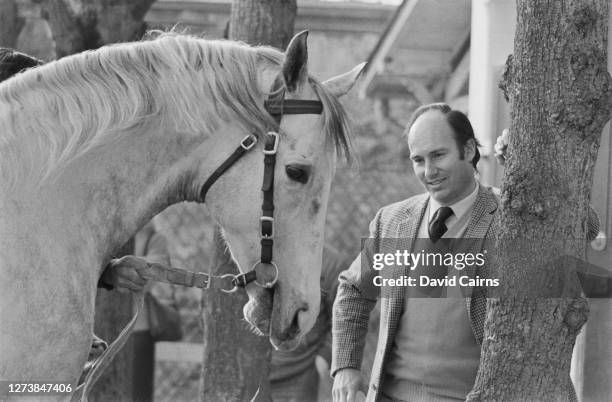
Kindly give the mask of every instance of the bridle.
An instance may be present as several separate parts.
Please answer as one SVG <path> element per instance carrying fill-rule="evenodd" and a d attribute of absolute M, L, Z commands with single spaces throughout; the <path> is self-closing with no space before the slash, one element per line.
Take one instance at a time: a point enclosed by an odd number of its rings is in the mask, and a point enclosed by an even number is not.
<path fill-rule="evenodd" d="M 232 274 L 227 274 L 217 277 L 202 273 L 192 275 L 204 275 L 208 278 L 203 278 L 207 288 L 211 287 L 213 278 L 224 280 L 230 279 L 232 288 L 226 289 L 222 285 L 218 288 L 227 293 L 236 291 L 238 287 L 243 287 L 252 282 L 263 288 L 272 288 L 278 280 L 279 270 L 273 260 L 274 228 L 274 204 L 273 200 L 274 188 L 274 176 L 277 152 L 280 140 L 279 134 L 282 117 L 288 114 L 321 114 L 324 106 L 320 100 L 303 100 L 285 99 L 285 90 L 284 81 L 278 76 L 274 82 L 270 94 L 264 102 L 264 107 L 276 122 L 276 127 L 265 134 L 263 151 L 264 157 L 264 169 L 262 189 L 263 194 L 262 213 L 260 220 L 260 237 L 261 249 L 260 260 L 254 264 L 250 271 L 236 275 Z M 256 135 L 250 134 L 243 138 L 239 145 L 227 159 L 213 172 L 203 185 L 200 191 L 200 201 L 205 203 L 205 196 L 212 185 L 232 166 L 244 155 L 254 147 L 258 140 Z M 274 275 L 273 280 L 261 283 L 257 279 L 257 267 L 266 265 L 274 268 Z"/>
<path fill-rule="evenodd" d="M 276 157 L 280 140 L 279 132 L 281 121 L 284 115 L 291 114 L 321 114 L 324 106 L 320 100 L 303 100 L 285 99 L 285 89 L 284 82 L 281 78 L 277 77 L 268 97 L 264 102 L 264 107 L 269 115 L 275 120 L 275 127 L 264 135 L 264 171 L 262 189 L 263 194 L 262 213 L 260 220 L 260 237 L 261 249 L 260 260 L 253 265 L 250 271 L 244 273 L 234 274 L 214 275 L 203 272 L 195 272 L 154 262 L 147 262 L 148 268 L 147 277 L 154 280 L 187 287 L 195 287 L 203 289 L 218 289 L 226 293 L 236 292 L 239 287 L 245 287 L 252 282 L 263 288 L 272 288 L 278 280 L 279 270 L 273 260 L 274 230 L 274 204 L 273 200 Z M 206 194 L 213 184 L 244 155 L 256 146 L 258 140 L 257 135 L 251 134 L 244 137 L 235 149 L 207 179 L 200 190 L 200 202 L 205 202 Z M 272 280 L 264 282 L 258 281 L 257 269 L 261 266 L 273 267 L 274 273 Z M 118 260 L 109 264 L 122 263 Z"/>

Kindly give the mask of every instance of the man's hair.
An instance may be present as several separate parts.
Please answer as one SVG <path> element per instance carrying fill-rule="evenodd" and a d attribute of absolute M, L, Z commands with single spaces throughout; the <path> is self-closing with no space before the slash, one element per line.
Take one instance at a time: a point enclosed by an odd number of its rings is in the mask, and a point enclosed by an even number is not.
<path fill-rule="evenodd" d="M 44 64 L 41 60 L 35 58 L 8 48 L 0 48 L 0 82 L 5 80 L 25 69 Z"/>
<path fill-rule="evenodd" d="M 439 111 L 445 116 L 446 120 L 453 130 L 454 134 L 454 138 L 459 150 L 461 160 L 465 157 L 464 147 L 471 138 L 475 144 L 475 154 L 471 162 L 475 170 L 480 157 L 478 147 L 480 144 L 476 138 L 471 124 L 467 116 L 462 112 L 457 110 L 453 110 L 447 103 L 432 103 L 421 106 L 414 111 L 404 133 L 407 139 L 410 130 L 417 118 L 426 112 L 434 110 Z"/>

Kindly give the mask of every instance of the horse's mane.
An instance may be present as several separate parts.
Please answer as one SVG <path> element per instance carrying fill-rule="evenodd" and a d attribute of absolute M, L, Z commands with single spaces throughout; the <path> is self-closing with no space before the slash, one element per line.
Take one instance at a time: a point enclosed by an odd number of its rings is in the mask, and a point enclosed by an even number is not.
<path fill-rule="evenodd" d="M 62 172 L 71 161 L 99 147 L 111 144 L 136 128 L 169 124 L 178 130 L 209 135 L 224 121 L 233 121 L 241 125 L 246 132 L 261 133 L 274 122 L 263 107 L 263 96 L 258 86 L 259 72 L 262 66 L 276 67 L 282 63 L 283 53 L 268 47 L 253 47 L 230 41 L 212 41 L 185 35 L 165 33 L 152 40 L 113 45 L 67 57 L 18 75 L 0 84 L 0 183 L 12 186 L 25 180 L 37 184 Z M 315 90 L 324 104 L 324 129 L 348 158 L 350 154 L 347 119 L 339 102 L 315 81 Z M 207 99 L 215 101 L 205 106 L 201 103 Z"/>

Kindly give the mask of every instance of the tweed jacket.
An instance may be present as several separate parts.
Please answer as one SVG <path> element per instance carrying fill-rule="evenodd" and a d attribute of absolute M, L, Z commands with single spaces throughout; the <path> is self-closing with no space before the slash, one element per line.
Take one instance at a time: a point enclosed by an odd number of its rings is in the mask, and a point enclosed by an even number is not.
<path fill-rule="evenodd" d="M 360 369 L 363 351 L 368 325 L 369 315 L 380 295 L 380 289 L 371 286 L 373 276 L 379 273 L 372 271 L 362 271 L 361 257 L 358 257 L 347 271 L 343 272 L 339 278 L 340 283 L 337 297 L 334 305 L 333 324 L 333 351 L 332 374 L 343 368 L 353 368 Z M 378 342 L 368 392 L 367 402 L 380 400 L 384 372 L 404 307 L 405 287 L 394 287 L 389 289 L 384 288 L 381 300 L 381 318 Z M 416 239 L 420 223 L 425 213 L 429 198 L 429 194 L 421 194 L 397 203 L 391 204 L 379 210 L 370 226 L 370 239 L 409 239 Z M 483 240 L 469 243 L 480 249 L 471 251 L 480 252 L 485 239 L 495 239 L 494 213 L 497 209 L 498 202 L 494 194 L 489 190 L 480 186 L 470 219 L 464 237 Z M 486 306 L 486 295 L 468 289 L 465 300 L 472 330 L 477 341 L 482 343 Z M 406 267 L 396 267 L 394 272 L 388 274 L 393 276 L 406 274 L 400 271 Z M 464 274 L 474 277 L 476 273 L 474 269 L 466 269 Z M 379 252 L 374 245 L 374 252 Z"/>

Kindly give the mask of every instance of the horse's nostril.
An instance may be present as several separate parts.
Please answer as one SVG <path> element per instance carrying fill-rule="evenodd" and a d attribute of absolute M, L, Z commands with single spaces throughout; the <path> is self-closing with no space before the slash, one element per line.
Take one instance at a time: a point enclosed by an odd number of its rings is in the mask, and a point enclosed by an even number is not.
<path fill-rule="evenodd" d="M 308 311 L 308 305 L 303 305 L 302 307 L 298 308 L 288 328 L 283 332 L 279 338 L 280 341 L 284 341 L 288 340 L 293 339 L 300 333 L 299 318 L 300 313 Z"/>
<path fill-rule="evenodd" d="M 292 321 L 291 325 L 289 329 L 290 333 L 290 339 L 294 338 L 298 335 L 300 331 L 299 318 L 301 312 L 305 312 L 308 311 L 308 307 L 309 306 L 305 305 L 304 306 L 299 308 L 296 312 Z"/>
<path fill-rule="evenodd" d="M 309 306 L 307 304 L 303 304 L 297 311 L 295 317 L 297 318 L 300 312 L 307 312 L 309 310 Z"/>

